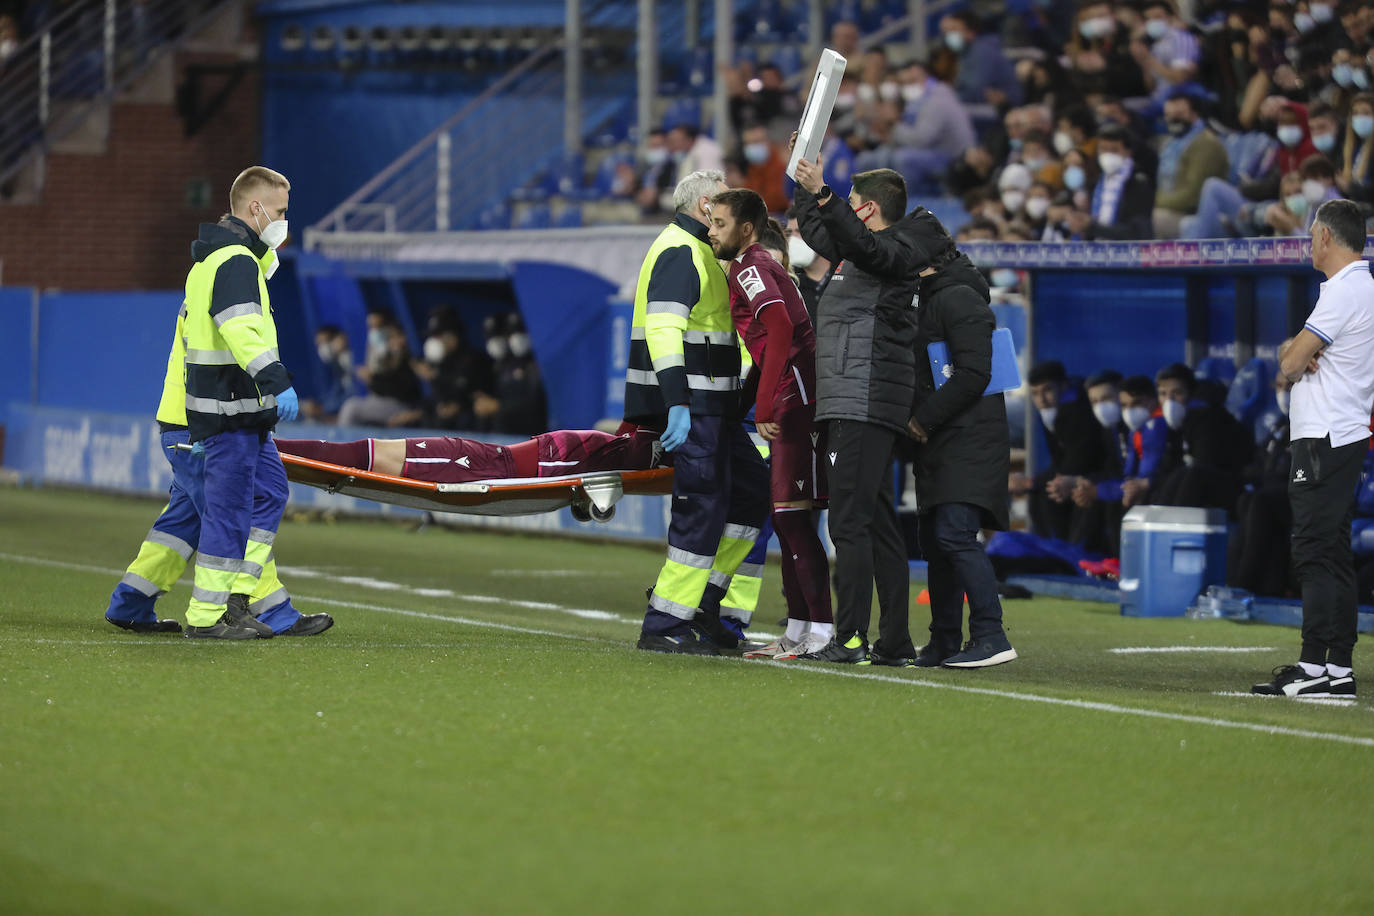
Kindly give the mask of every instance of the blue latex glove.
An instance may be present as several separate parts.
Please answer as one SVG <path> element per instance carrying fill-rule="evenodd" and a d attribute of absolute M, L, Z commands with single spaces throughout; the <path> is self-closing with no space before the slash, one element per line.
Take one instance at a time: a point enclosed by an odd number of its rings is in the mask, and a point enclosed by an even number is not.
<path fill-rule="evenodd" d="M 275 397 L 279 421 L 295 421 L 299 415 L 299 406 L 298 397 L 293 388 L 290 387 Z"/>
<path fill-rule="evenodd" d="M 190 452 L 193 457 L 203 458 L 205 453 L 205 444 L 203 439 L 192 444 Z"/>
<path fill-rule="evenodd" d="M 689 435 L 691 422 L 689 407 L 682 405 L 677 405 L 669 409 L 667 426 L 660 439 L 665 451 L 672 452 L 685 443 Z"/>

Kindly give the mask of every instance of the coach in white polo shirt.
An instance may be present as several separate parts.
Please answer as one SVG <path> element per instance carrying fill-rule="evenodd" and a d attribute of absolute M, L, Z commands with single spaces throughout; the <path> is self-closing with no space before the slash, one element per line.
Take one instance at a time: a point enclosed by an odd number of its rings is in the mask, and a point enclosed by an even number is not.
<path fill-rule="evenodd" d="M 1313 266 L 1327 277 L 1315 308 L 1299 334 L 1281 349 L 1278 388 L 1292 388 L 1290 413 L 1292 452 L 1289 493 L 1292 515 L 1292 558 L 1302 593 L 1303 617 L 1300 663 L 1275 670 L 1273 681 L 1253 686 L 1253 693 L 1297 697 L 1356 697 L 1352 655 L 1357 636 L 1357 598 L 1350 534 L 1355 502 L 1354 492 L 1369 443 L 1371 411 L 1374 407 L 1374 279 L 1362 255 L 1366 242 L 1365 220 L 1355 202 L 1334 199 L 1320 206 L 1311 229 Z"/>

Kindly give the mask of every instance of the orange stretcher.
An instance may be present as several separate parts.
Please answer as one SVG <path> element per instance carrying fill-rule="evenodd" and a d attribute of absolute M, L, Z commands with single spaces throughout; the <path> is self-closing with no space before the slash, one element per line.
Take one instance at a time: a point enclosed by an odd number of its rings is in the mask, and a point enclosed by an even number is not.
<path fill-rule="evenodd" d="M 281 457 L 289 480 L 339 494 L 430 511 L 495 516 L 538 514 L 569 507 L 576 520 L 606 522 L 614 516 L 616 503 L 625 495 L 663 495 L 672 493 L 673 473 L 671 468 L 601 472 L 570 476 L 494 480 L 463 483 L 430 483 L 351 468 L 283 453 Z"/>

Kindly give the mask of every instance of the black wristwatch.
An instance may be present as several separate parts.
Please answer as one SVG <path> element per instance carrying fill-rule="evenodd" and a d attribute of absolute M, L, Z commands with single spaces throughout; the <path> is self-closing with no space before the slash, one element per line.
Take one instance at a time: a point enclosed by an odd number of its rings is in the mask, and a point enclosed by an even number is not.
<path fill-rule="evenodd" d="M 834 196 L 832 190 L 828 184 L 823 184 L 816 194 L 815 198 L 818 205 L 821 205 L 824 200 Z"/>

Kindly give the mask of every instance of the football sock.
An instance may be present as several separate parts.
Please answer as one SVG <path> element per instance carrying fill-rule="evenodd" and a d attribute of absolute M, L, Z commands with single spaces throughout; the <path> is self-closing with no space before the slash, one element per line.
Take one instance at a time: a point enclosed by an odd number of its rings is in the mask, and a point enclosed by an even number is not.
<path fill-rule="evenodd" d="M 307 439 L 290 439 L 274 438 L 278 451 L 300 457 L 370 471 L 372 467 L 372 447 L 370 438 L 347 442 L 335 442 Z"/>
<path fill-rule="evenodd" d="M 810 633 L 818 635 L 828 641 L 834 638 L 834 627 L 833 623 L 813 622 L 810 625 Z"/>
<path fill-rule="evenodd" d="M 519 478 L 531 478 L 539 476 L 538 454 L 539 440 L 533 438 L 507 447 L 514 464 L 515 476 Z"/>
<path fill-rule="evenodd" d="M 809 622 L 805 620 L 789 617 L 788 620 L 785 634 L 785 638 L 790 641 L 795 642 L 800 641 L 806 633 Z"/>
<path fill-rule="evenodd" d="M 1326 665 L 1303 662 L 1299 662 L 1299 666 L 1307 676 L 1312 677 L 1320 676 L 1326 672 Z"/>
<path fill-rule="evenodd" d="M 833 623 L 829 576 L 829 565 L 819 538 L 811 522 L 811 513 L 804 509 L 778 509 L 773 512 L 773 523 L 783 555 L 782 571 L 784 592 L 788 599 L 789 613 L 799 617 L 804 615 L 814 623 Z M 793 607 L 793 595 L 803 604 L 805 609 Z"/>
<path fill-rule="evenodd" d="M 1326 672 L 1329 676 L 1334 678 L 1341 677 L 1346 677 L 1352 674 L 1352 667 L 1339 666 L 1334 664 L 1328 663 L 1326 667 Z"/>

